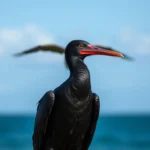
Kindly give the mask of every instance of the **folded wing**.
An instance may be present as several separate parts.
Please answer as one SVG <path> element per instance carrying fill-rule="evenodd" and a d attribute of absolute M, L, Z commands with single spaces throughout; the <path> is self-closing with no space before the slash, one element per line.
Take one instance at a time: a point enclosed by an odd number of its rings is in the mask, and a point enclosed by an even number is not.
<path fill-rule="evenodd" d="M 38 105 L 37 111 L 35 119 L 34 130 L 33 136 L 32 137 L 34 150 L 40 150 L 44 149 L 44 140 L 45 134 L 47 130 L 48 121 L 50 118 L 52 113 L 52 109 L 54 104 L 55 99 L 55 95 L 53 91 L 49 91 L 47 92 L 46 92 L 39 102 Z"/>

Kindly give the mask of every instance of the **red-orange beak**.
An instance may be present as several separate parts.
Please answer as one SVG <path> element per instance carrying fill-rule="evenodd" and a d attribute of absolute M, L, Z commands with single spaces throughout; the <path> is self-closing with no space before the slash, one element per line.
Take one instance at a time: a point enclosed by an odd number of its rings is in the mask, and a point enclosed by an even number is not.
<path fill-rule="evenodd" d="M 80 53 L 80 54 L 84 56 L 95 55 L 104 55 L 111 56 L 120 57 L 124 58 L 124 55 L 121 53 L 113 50 L 107 49 L 109 48 L 99 47 L 90 45 L 89 44 L 87 49 L 85 49 L 81 50 Z"/>

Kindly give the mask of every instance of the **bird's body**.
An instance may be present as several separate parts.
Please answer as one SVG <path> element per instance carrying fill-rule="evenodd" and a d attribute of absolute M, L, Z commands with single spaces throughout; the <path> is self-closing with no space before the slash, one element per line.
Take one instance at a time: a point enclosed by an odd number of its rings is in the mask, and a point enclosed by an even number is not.
<path fill-rule="evenodd" d="M 98 118 L 99 112 L 99 106 L 98 95 L 96 99 L 96 94 L 93 94 L 91 90 L 90 75 L 89 71 L 85 64 L 79 59 L 75 60 L 75 65 L 72 69 L 70 76 L 66 81 L 53 91 L 46 93 L 47 94 L 53 93 L 54 97 L 55 97 L 54 104 L 50 117 L 47 124 L 47 132 L 46 132 L 42 148 L 44 150 L 50 150 L 51 147 L 55 150 L 87 150 L 88 147 L 91 141 L 89 137 L 91 133 L 91 138 L 95 129 L 96 122 Z M 95 122 L 92 122 L 93 116 L 97 116 L 94 121 Z M 97 105 L 97 108 L 95 109 L 95 105 Z M 41 99 L 44 100 L 46 99 Z M 96 113 L 95 112 L 97 109 Z M 32 138 L 35 139 L 37 138 Z"/>
<path fill-rule="evenodd" d="M 120 57 L 124 56 L 120 53 L 106 48 L 102 48 L 96 47 L 91 45 L 87 42 L 79 40 L 74 40 L 68 44 L 65 50 L 65 55 L 66 61 L 70 71 L 70 76 L 65 82 L 55 89 L 50 91 L 46 92 L 39 102 L 38 105 L 34 128 L 33 139 L 33 144 L 34 150 L 88 150 L 94 134 L 99 114 L 100 107 L 100 103 L 98 95 L 92 92 L 91 88 L 90 73 L 87 67 L 83 61 L 86 56 L 98 54 L 103 55 L 115 56 Z M 62 48 L 58 46 L 53 46 L 42 46 L 44 50 L 53 48 L 53 49 L 62 53 Z M 37 51 L 38 47 L 19 54 L 20 55 L 29 53 Z"/>

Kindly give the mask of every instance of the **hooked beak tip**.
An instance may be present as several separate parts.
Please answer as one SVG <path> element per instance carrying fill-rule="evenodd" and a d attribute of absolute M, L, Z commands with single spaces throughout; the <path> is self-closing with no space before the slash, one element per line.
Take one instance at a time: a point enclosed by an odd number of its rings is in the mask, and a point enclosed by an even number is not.
<path fill-rule="evenodd" d="M 123 58 L 124 58 L 124 55 L 122 54 L 119 55 Z"/>

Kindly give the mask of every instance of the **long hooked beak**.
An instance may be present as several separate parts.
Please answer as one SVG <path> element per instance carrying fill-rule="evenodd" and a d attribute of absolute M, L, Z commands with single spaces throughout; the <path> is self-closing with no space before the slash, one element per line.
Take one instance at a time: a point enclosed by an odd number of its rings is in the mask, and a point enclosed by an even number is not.
<path fill-rule="evenodd" d="M 85 56 L 92 55 L 104 55 L 111 56 L 120 57 L 124 58 L 124 55 L 121 53 L 113 50 L 107 49 L 109 48 L 104 48 L 103 46 L 103 48 L 96 46 L 90 45 L 89 44 L 87 49 L 85 49 L 81 50 L 80 53 L 82 55 L 87 55 Z"/>

